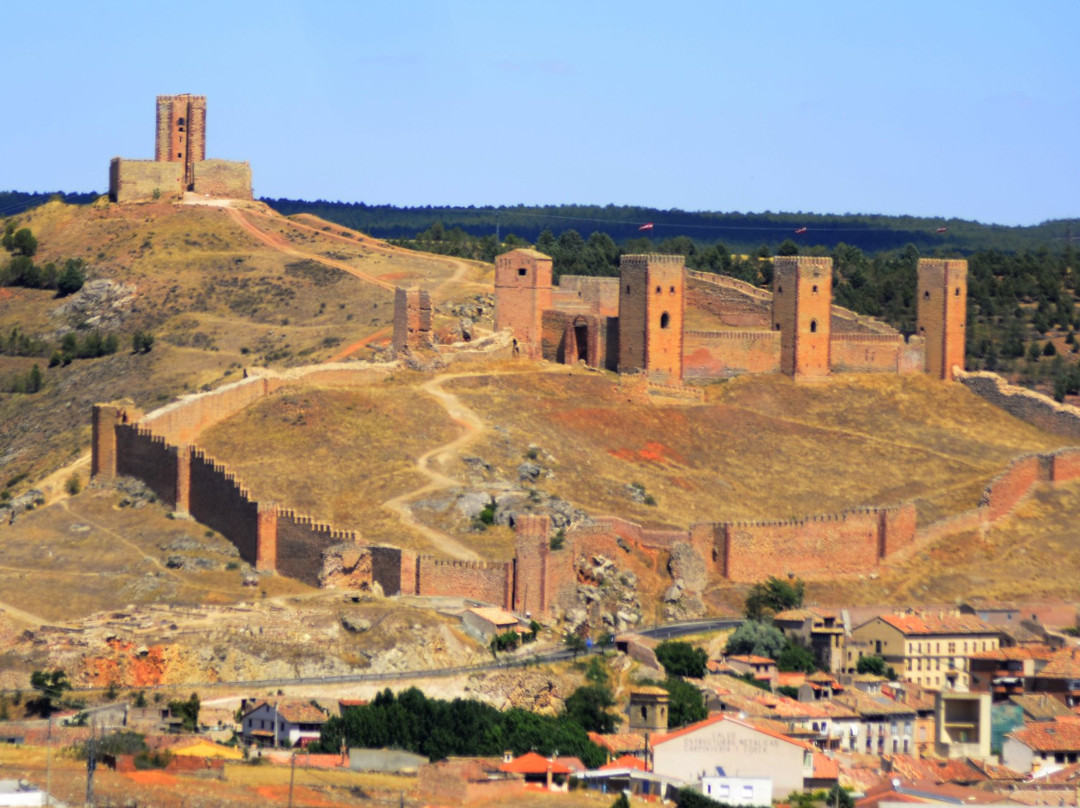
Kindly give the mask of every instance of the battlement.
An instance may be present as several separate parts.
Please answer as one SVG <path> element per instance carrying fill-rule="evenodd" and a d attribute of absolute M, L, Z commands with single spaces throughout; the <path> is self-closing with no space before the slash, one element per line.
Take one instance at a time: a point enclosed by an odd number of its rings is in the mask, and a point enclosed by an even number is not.
<path fill-rule="evenodd" d="M 321 522 L 306 514 L 302 514 L 290 509 L 285 509 L 269 503 L 266 508 L 272 508 L 278 520 L 287 520 L 299 527 L 305 528 L 311 533 L 323 539 L 336 542 L 362 543 L 360 535 L 354 531 L 338 529 L 326 523 Z"/>
<path fill-rule="evenodd" d="M 631 269 L 642 269 L 649 265 L 659 265 L 675 267 L 681 267 L 685 265 L 685 257 L 681 255 L 652 253 L 648 254 L 627 254 L 620 257 L 620 267 L 626 266 Z"/>
<path fill-rule="evenodd" d="M 733 290 L 765 302 L 771 302 L 772 294 L 768 291 L 741 280 L 727 276 L 687 269 L 686 273 L 689 278 L 724 288 Z"/>
<path fill-rule="evenodd" d="M 818 273 L 827 271 L 831 274 L 833 259 L 829 257 L 795 255 L 797 256 L 777 256 L 773 258 L 774 270 L 778 272 L 807 271 Z"/>
<path fill-rule="evenodd" d="M 909 342 L 898 332 L 893 333 L 840 333 L 832 335 L 832 340 L 848 342 L 903 344 Z"/>
<path fill-rule="evenodd" d="M 709 341 L 763 340 L 772 341 L 779 339 L 778 332 L 761 329 L 732 329 L 730 330 L 705 331 L 695 330 L 684 330 L 684 336 Z"/>

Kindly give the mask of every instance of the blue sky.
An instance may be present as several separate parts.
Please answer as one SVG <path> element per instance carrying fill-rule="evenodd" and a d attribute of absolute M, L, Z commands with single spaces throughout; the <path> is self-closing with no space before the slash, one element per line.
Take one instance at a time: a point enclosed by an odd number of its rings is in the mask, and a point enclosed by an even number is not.
<path fill-rule="evenodd" d="M 0 109 L 0 190 L 105 190 L 110 157 L 152 158 L 155 95 L 189 92 L 208 96 L 208 156 L 251 161 L 256 195 L 414 205 L 613 203 L 695 210 L 913 214 L 1017 225 L 1080 216 L 1080 47 L 1080 2 L 864 0 L 860 2 L 404 2 L 127 2 L 14 4 L 4 12 L 7 101 Z"/>

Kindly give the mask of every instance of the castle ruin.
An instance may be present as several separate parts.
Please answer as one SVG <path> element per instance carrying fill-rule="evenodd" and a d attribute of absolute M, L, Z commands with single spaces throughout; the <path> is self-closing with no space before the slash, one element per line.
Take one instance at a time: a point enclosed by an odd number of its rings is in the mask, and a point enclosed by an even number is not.
<path fill-rule="evenodd" d="M 179 199 L 188 191 L 209 198 L 252 199 L 251 172 L 249 163 L 206 158 L 206 96 L 182 94 L 156 97 L 155 160 L 137 160 L 115 157 L 111 160 L 109 176 L 109 195 L 112 202 L 130 202 L 154 199 Z"/>

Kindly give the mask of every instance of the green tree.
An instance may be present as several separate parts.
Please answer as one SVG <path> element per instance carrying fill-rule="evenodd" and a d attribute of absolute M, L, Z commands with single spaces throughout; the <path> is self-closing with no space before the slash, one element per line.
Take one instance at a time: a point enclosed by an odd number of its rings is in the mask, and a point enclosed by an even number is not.
<path fill-rule="evenodd" d="M 663 666 L 668 676 L 685 676 L 695 678 L 704 678 L 708 656 L 704 650 L 684 641 L 666 641 L 661 643 L 656 647 L 655 652 L 657 659 Z"/>
<path fill-rule="evenodd" d="M 817 662 L 812 652 L 803 646 L 789 639 L 785 647 L 777 659 L 778 670 L 785 672 L 798 672 L 811 673 L 818 669 Z"/>
<path fill-rule="evenodd" d="M 38 245 L 37 239 L 33 235 L 30 229 L 23 228 L 16 231 L 11 238 L 10 246 L 8 246 L 7 236 L 4 240 L 4 246 L 11 252 L 16 255 L 30 258 L 36 253 Z"/>
<path fill-rule="evenodd" d="M 679 789 L 676 795 L 675 801 L 678 808 L 730 808 L 725 804 L 715 800 L 690 787 L 684 787 Z"/>
<path fill-rule="evenodd" d="M 856 670 L 858 674 L 868 674 L 886 677 L 892 680 L 896 678 L 896 674 L 894 669 L 886 664 L 884 659 L 880 656 L 876 655 L 861 656 L 857 661 Z"/>
<path fill-rule="evenodd" d="M 149 353 L 153 346 L 155 341 L 154 335 L 144 330 L 136 330 L 133 335 L 132 340 L 132 347 L 133 353 Z"/>
<path fill-rule="evenodd" d="M 752 654 L 776 660 L 787 645 L 787 639 L 781 631 L 773 626 L 757 621 L 747 620 L 735 630 L 729 639 L 726 648 L 726 653 L 740 655 Z"/>
<path fill-rule="evenodd" d="M 78 292 L 84 284 L 86 279 L 86 274 L 81 259 L 67 259 L 57 279 L 57 297 L 63 297 Z"/>
<path fill-rule="evenodd" d="M 776 254 L 779 256 L 795 256 L 799 255 L 799 248 L 798 244 L 789 238 L 783 241 L 779 246 Z"/>
<path fill-rule="evenodd" d="M 625 792 L 622 792 L 612 804 L 610 808 L 630 808 L 630 802 Z"/>
<path fill-rule="evenodd" d="M 793 579 L 790 583 L 771 575 L 764 583 L 754 583 L 744 603 L 745 614 L 751 620 L 761 621 L 781 611 L 801 607 L 803 602 L 805 586 L 801 579 Z"/>
<path fill-rule="evenodd" d="M 194 732 L 198 731 L 198 720 L 200 709 L 200 701 L 197 693 L 192 693 L 188 700 L 175 700 L 168 703 L 169 709 L 174 716 L 182 720 L 182 725 L 184 730 L 190 732 Z"/>
<path fill-rule="evenodd" d="M 618 722 L 618 716 L 611 712 L 616 703 L 609 687 L 593 684 L 577 688 L 566 700 L 564 710 L 566 717 L 583 727 L 588 732 L 609 733 L 613 732 Z"/>
<path fill-rule="evenodd" d="M 34 364 L 28 373 L 25 386 L 27 393 L 32 394 L 40 391 L 43 383 L 43 373 L 38 365 Z"/>
<path fill-rule="evenodd" d="M 692 684 L 681 679 L 670 676 L 659 685 L 669 692 L 668 728 L 675 728 L 688 725 L 706 719 L 708 715 L 704 697 L 700 690 Z"/>
<path fill-rule="evenodd" d="M 567 632 L 564 636 L 563 640 L 564 644 L 573 654 L 575 661 L 579 654 L 585 651 L 587 647 L 586 639 L 577 632 Z"/>
<path fill-rule="evenodd" d="M 27 701 L 27 707 L 28 711 L 43 718 L 47 718 L 58 709 L 58 704 L 61 700 L 65 692 L 70 690 L 71 686 L 64 671 L 60 669 L 50 671 L 34 671 L 31 675 L 30 681 L 31 687 L 40 694 L 34 699 Z"/>

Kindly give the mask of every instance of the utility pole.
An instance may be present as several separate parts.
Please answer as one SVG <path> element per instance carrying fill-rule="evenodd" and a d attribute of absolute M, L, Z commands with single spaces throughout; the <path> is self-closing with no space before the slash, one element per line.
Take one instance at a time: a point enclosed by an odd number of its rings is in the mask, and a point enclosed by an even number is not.
<path fill-rule="evenodd" d="M 96 757 L 96 744 L 97 738 L 95 729 L 88 744 L 87 771 L 87 778 L 85 804 L 85 808 L 93 808 L 94 803 L 93 790 L 93 779 L 97 764 Z"/>
<path fill-rule="evenodd" d="M 291 757 L 290 777 L 288 803 L 288 808 L 293 808 L 293 794 L 295 771 L 295 767 L 296 753 L 294 748 Z"/>
<path fill-rule="evenodd" d="M 47 751 L 46 774 L 46 789 L 45 806 L 51 806 L 51 740 L 52 718 L 51 712 L 48 719 L 47 738 Z"/>

